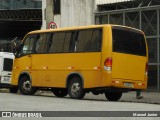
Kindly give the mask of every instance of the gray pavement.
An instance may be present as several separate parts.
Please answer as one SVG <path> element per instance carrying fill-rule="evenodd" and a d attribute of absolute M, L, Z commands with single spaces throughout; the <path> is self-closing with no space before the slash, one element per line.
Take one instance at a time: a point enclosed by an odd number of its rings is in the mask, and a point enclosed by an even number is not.
<path fill-rule="evenodd" d="M 134 91 L 130 91 L 132 92 L 123 93 L 123 94 L 120 100 L 118 101 L 123 102 L 129 102 L 142 103 L 157 104 L 159 104 L 160 106 L 160 92 L 150 92 L 142 91 L 141 95 L 144 97 L 141 99 L 136 99 L 136 92 Z M 105 95 L 104 94 L 98 95 L 94 95 L 91 93 L 89 93 L 85 95 L 84 99 L 93 100 L 93 101 L 95 100 L 102 101 L 106 101 Z M 39 91 L 35 94 L 38 96 L 54 96 L 52 92 L 48 91 Z M 10 94 L 8 90 L 6 89 L 0 89 L 0 92 L 7 93 L 9 93 Z M 18 94 L 20 94 L 19 92 Z M 69 97 L 68 95 L 67 97 Z"/>
<path fill-rule="evenodd" d="M 96 96 L 91 94 L 91 93 L 85 95 L 84 100 L 74 100 L 69 98 L 69 95 L 65 98 L 59 98 L 54 96 L 53 93 L 44 91 L 39 91 L 33 96 L 28 96 L 17 94 L 12 94 L 8 93 L 8 90 L 0 90 L 0 103 L 1 103 L 0 107 L 1 111 L 36 111 L 48 111 L 52 112 L 57 111 L 104 111 L 130 111 L 134 113 L 138 113 L 135 111 L 149 111 L 146 113 L 152 113 L 152 111 L 160 111 L 160 109 L 159 104 L 153 104 L 143 103 L 145 101 L 152 101 L 157 102 L 154 100 L 157 100 L 155 96 L 159 97 L 159 93 L 155 92 L 141 92 L 144 97 L 144 99 L 139 100 L 135 99 L 135 92 L 124 93 L 120 101 L 121 102 L 113 102 L 107 101 L 104 95 L 100 95 Z M 84 117 L 86 118 L 78 117 L 73 117 L 74 120 L 76 119 L 80 120 L 82 119 L 89 120 L 87 119 L 95 120 L 99 119 L 104 120 L 124 120 L 124 117 Z M 132 117 L 126 117 L 125 120 L 157 120 L 160 118 L 148 117 L 134 117 L 130 116 Z M 51 118 L 47 117 L 48 118 L 41 118 L 44 119 L 57 119 L 55 120 L 60 119 L 58 120 L 65 119 L 70 120 L 73 118 L 67 117 L 69 118 L 64 117 L 54 118 L 56 117 Z M 66 115 L 66 113 L 53 113 L 56 115 Z M 21 118 L 14 117 L 16 118 L 12 118 L 13 120 L 17 120 Z M 142 101 L 142 103 L 136 103 L 134 103 L 138 101 Z M 34 119 L 39 120 L 40 120 L 40 118 L 32 118 Z M 31 118 L 27 118 L 27 120 L 33 120 Z M 69 113 L 70 116 L 74 113 Z M 77 113 L 73 115 L 80 115 L 78 114 Z M 0 120 L 2 119 L 4 118 L 0 118 Z M 116 114 L 119 115 L 120 113 Z"/>
<path fill-rule="evenodd" d="M 136 99 L 136 91 L 129 91 L 131 92 L 123 93 L 123 94 L 120 100 L 118 101 L 123 102 L 127 102 L 142 103 L 157 104 L 159 104 L 160 106 L 160 92 L 150 92 L 142 91 L 141 95 L 144 97 L 141 99 Z M 97 95 L 92 95 L 90 92 L 88 95 L 87 93 L 84 99 L 102 100 L 106 100 L 105 96 L 104 94 L 96 96 Z"/>
<path fill-rule="evenodd" d="M 136 92 L 135 91 L 131 91 L 133 92 L 124 93 L 121 99 L 119 100 L 123 102 L 123 101 L 126 102 L 126 101 L 129 102 L 138 102 L 145 103 L 156 104 L 160 104 L 160 92 L 143 92 L 140 94 L 144 97 L 141 99 L 136 99 Z"/>

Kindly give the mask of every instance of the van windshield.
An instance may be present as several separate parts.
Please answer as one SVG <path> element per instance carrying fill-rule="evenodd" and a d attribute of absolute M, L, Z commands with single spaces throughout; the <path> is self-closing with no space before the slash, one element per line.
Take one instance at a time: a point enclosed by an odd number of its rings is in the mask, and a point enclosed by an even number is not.
<path fill-rule="evenodd" d="M 146 45 L 144 35 L 139 31 L 133 29 L 121 27 L 115 26 L 113 26 L 112 29 L 112 35 L 113 41 L 112 39 L 113 45 L 113 52 L 117 52 L 136 55 L 142 56 L 146 56 Z"/>

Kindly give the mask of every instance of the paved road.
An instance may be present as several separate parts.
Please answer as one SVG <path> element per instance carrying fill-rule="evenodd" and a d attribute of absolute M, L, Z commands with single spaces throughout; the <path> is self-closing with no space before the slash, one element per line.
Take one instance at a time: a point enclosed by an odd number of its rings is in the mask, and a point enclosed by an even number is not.
<path fill-rule="evenodd" d="M 0 93 L 0 101 L 1 105 L 0 109 L 1 111 L 4 110 L 14 111 L 16 110 L 21 111 L 25 110 L 32 111 L 115 111 L 119 110 L 124 111 L 135 111 L 139 110 L 141 111 L 145 110 L 154 111 L 160 111 L 160 106 L 158 105 L 142 103 L 144 104 L 141 104 L 125 102 L 111 102 L 104 99 L 103 98 L 102 96 L 97 96 L 100 98 L 96 99 L 94 97 L 96 96 L 89 95 L 91 94 L 87 95 L 86 96 L 83 100 L 75 100 L 71 99 L 68 97 L 64 98 L 60 98 L 56 97 L 55 96 L 50 94 L 46 95 L 42 95 L 28 96 L 17 94 L 4 93 Z"/>
<path fill-rule="evenodd" d="M 122 100 L 124 102 L 119 101 L 120 102 L 111 102 L 106 100 L 104 96 L 105 95 L 94 96 L 91 94 L 87 94 L 83 100 L 75 100 L 71 99 L 68 97 L 63 98 L 59 98 L 55 97 L 52 93 L 37 93 L 36 95 L 32 96 L 26 96 L 18 94 L 13 94 L 1 92 L 0 95 L 0 111 L 160 111 L 160 105 L 155 104 L 137 103 L 129 102 L 125 102 L 123 100 L 126 98 L 122 97 Z M 136 117 L 132 117 L 131 119 L 138 120 L 140 120 Z M 149 120 L 152 118 L 140 118 L 145 120 Z M 124 118 L 117 117 L 119 118 L 115 118 L 123 120 Z M 70 120 L 75 119 L 73 118 L 67 118 Z M 116 119 L 114 118 L 108 118 L 114 120 Z M 78 119 L 85 119 L 83 118 L 75 118 Z M 59 119 L 65 119 L 63 118 L 56 118 Z M 106 119 L 104 118 L 97 118 L 100 119 Z M 154 118 L 153 120 L 156 119 L 158 120 L 158 118 Z M 53 118 L 49 118 L 47 119 L 52 119 L 53 120 Z M 96 119 L 97 120 L 96 118 L 92 118 L 92 119 Z M 16 117 L 15 120 L 17 120 Z M 125 119 L 128 120 L 128 118 Z M 84 118 L 87 119 L 89 118 Z"/>

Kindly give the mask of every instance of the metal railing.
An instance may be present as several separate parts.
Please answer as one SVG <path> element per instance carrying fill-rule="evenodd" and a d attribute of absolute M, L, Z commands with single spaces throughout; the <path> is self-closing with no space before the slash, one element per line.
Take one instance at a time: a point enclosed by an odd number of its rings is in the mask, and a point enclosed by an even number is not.
<path fill-rule="evenodd" d="M 11 20 L 32 20 L 30 21 L 37 20 L 42 20 L 42 10 L 40 9 L 22 9 L 18 10 L 0 10 L 0 20 L 8 20 L 6 21 Z"/>

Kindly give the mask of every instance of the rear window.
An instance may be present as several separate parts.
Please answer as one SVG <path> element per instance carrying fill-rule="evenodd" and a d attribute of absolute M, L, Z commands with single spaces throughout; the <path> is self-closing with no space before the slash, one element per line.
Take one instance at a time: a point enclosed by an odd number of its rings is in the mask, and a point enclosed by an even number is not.
<path fill-rule="evenodd" d="M 146 56 L 146 45 L 144 35 L 140 32 L 132 29 L 114 26 L 115 27 L 112 27 L 113 44 L 113 52 L 117 52 L 136 55 L 142 56 Z"/>
<path fill-rule="evenodd" d="M 3 70 L 6 71 L 12 71 L 13 61 L 13 59 L 6 58 L 4 59 L 4 63 Z"/>

